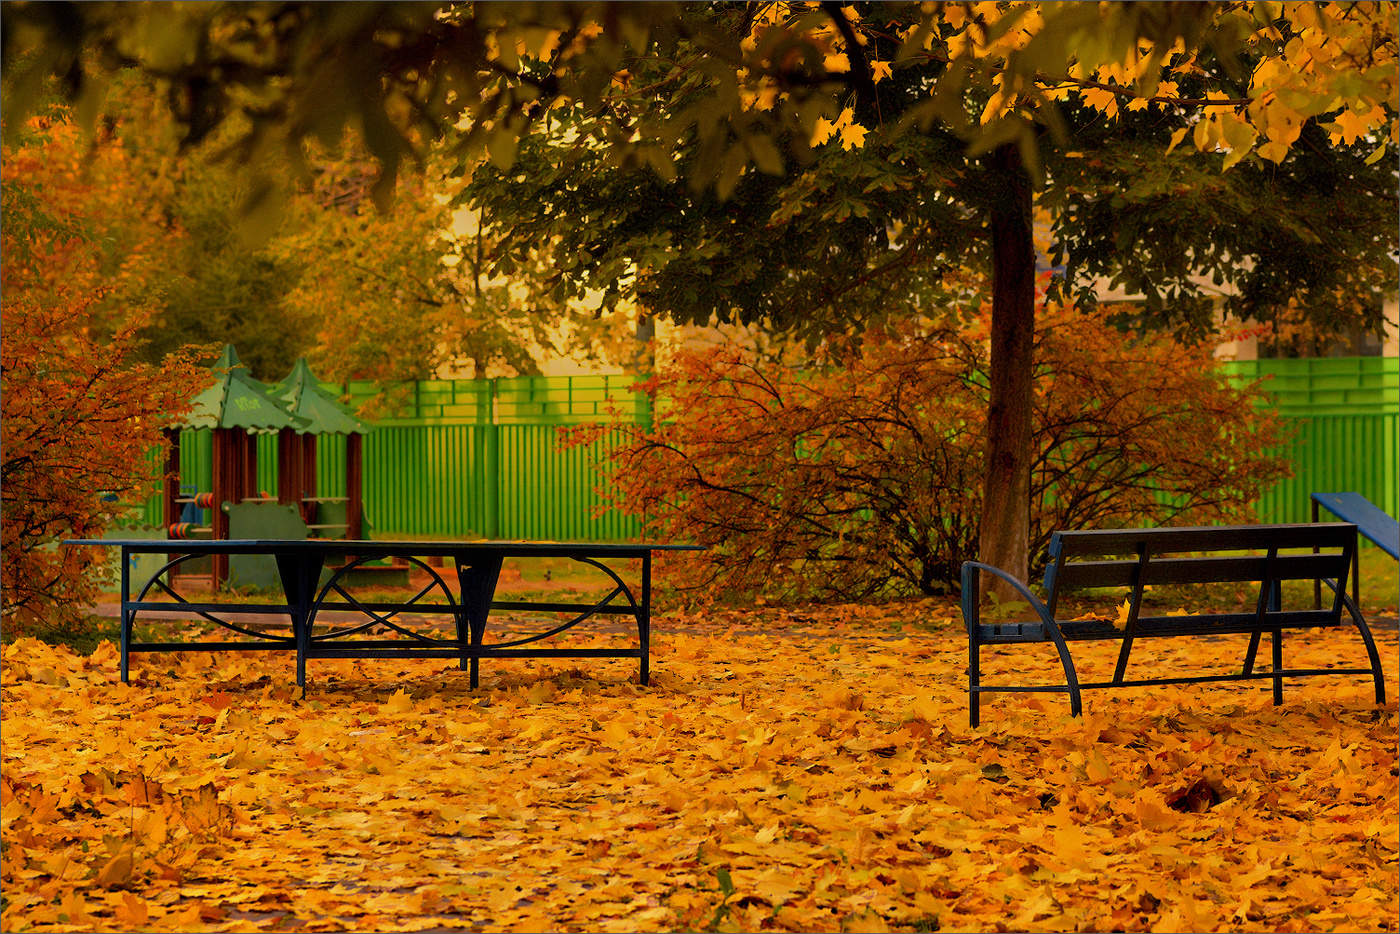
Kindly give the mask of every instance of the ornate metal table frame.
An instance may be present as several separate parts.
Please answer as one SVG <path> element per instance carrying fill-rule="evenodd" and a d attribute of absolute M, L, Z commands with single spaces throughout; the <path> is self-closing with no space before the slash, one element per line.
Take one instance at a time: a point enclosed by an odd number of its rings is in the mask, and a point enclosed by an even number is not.
<path fill-rule="evenodd" d="M 437 542 L 312 540 L 157 540 L 107 539 L 69 541 L 64 544 L 121 547 L 120 676 L 127 683 L 132 652 L 295 650 L 297 685 L 305 687 L 307 660 L 315 658 L 455 658 L 469 674 L 472 689 L 479 685 L 479 660 L 486 658 L 614 657 L 639 659 L 641 685 L 649 683 L 651 558 L 654 551 L 696 550 L 695 546 L 652 544 L 561 543 L 505 541 Z M 176 590 L 170 572 L 186 562 L 208 555 L 267 555 L 275 560 L 283 592 L 283 603 L 189 602 Z M 494 600 L 502 564 L 508 558 L 568 558 L 597 568 L 614 586 L 604 597 L 592 603 Z M 346 590 L 345 577 L 363 564 L 387 558 L 403 559 L 428 576 L 428 583 L 405 601 L 363 602 Z M 140 612 L 179 610 L 249 638 L 239 641 L 197 642 L 135 642 L 133 628 Z M 552 648 L 533 645 L 599 615 L 631 615 L 637 623 L 637 648 Z M 539 633 L 499 642 L 485 642 L 488 617 L 494 609 L 574 614 L 570 618 Z M 455 625 L 455 637 L 441 639 L 403 625 L 403 614 L 447 615 Z M 256 614 L 287 614 L 291 636 L 264 633 L 226 618 Z M 131 557 L 140 554 L 164 554 L 168 558 L 132 598 Z M 363 612 L 367 620 L 313 633 L 317 614 L 325 609 Z M 641 584 L 636 594 L 607 562 L 641 561 Z M 422 559 L 435 557 L 453 560 L 457 585 L 455 591 L 437 568 Z M 397 634 L 397 639 L 347 639 L 380 626 Z M 323 585 L 319 583 L 329 557 L 348 558 Z M 423 602 L 438 591 L 446 602 Z M 154 590 L 168 600 L 148 600 Z"/>

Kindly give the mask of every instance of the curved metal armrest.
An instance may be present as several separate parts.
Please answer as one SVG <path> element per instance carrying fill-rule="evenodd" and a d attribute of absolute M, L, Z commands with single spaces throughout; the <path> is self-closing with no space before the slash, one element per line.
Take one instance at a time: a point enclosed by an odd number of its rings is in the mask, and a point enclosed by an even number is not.
<path fill-rule="evenodd" d="M 1321 582 L 1327 586 L 1334 594 L 1338 594 L 1344 606 L 1352 616 L 1354 620 L 1364 625 L 1364 618 L 1358 606 L 1344 589 L 1339 591 L 1337 580 L 1326 578 L 1320 578 Z"/>
<path fill-rule="evenodd" d="M 1046 626 L 1058 636 L 1059 628 L 1043 601 L 1030 592 L 1027 586 L 1019 580 L 1002 569 L 977 561 L 964 561 L 961 570 L 962 592 L 962 609 L 965 623 L 970 633 L 979 620 L 979 609 L 977 600 L 976 571 L 986 571 L 1008 582 L 1024 598 Z"/>
<path fill-rule="evenodd" d="M 966 561 L 961 568 L 963 614 L 969 637 L 969 691 L 970 723 L 974 728 L 979 723 L 977 695 L 986 688 L 979 687 L 980 677 L 977 660 L 980 640 L 978 590 L 975 578 L 980 571 L 986 571 L 1008 582 L 1018 594 L 1022 595 L 1043 623 L 1046 640 L 1054 644 L 1065 673 L 1065 689 L 1070 696 L 1071 716 L 1079 716 L 1082 711 L 1082 703 L 1076 670 L 1063 634 L 1046 605 L 1030 591 L 1024 583 L 999 568 L 977 561 Z"/>
<path fill-rule="evenodd" d="M 1377 704 L 1385 704 L 1385 681 L 1378 651 L 1372 634 L 1358 606 L 1338 583 L 1332 579 L 1322 578 L 1323 582 L 1338 596 L 1351 615 L 1365 646 L 1371 666 Z"/>

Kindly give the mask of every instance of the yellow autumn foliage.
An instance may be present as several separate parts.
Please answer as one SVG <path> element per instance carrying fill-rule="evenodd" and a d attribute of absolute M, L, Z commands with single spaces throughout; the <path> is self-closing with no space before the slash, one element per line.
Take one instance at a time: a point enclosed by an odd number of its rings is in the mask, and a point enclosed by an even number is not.
<path fill-rule="evenodd" d="M 1400 138 L 1394 102 L 1397 93 L 1395 4 L 1391 3 L 1288 2 L 1219 5 L 1216 21 L 1258 55 L 1246 83 L 1229 94 L 1217 90 L 1202 100 L 1179 97 L 1179 79 L 1206 73 L 1179 37 L 1173 47 L 1157 47 L 1147 38 L 1124 39 L 1133 29 L 1133 4 L 1098 4 L 1098 21 L 1086 20 L 1081 3 L 979 3 L 923 4 L 918 19 L 896 30 L 899 38 L 931 54 L 940 36 L 945 60 L 985 73 L 990 93 L 977 121 L 984 128 L 1030 115 L 1043 101 L 1072 99 L 1113 119 L 1123 112 L 1166 106 L 1201 107 L 1191 138 L 1197 150 L 1225 152 L 1225 170 L 1252 153 L 1276 163 L 1286 158 L 1307 118 L 1321 118 L 1333 145 L 1370 141 L 1379 160 Z M 757 36 L 781 23 L 804 35 L 822 55 L 824 73 L 839 76 L 852 71 L 846 39 L 830 22 L 814 16 L 815 4 L 766 5 L 767 15 L 756 18 L 742 48 L 753 51 Z M 809 144 L 816 147 L 838 138 L 844 150 L 864 144 L 860 123 L 833 124 L 819 117 Z M 862 17 L 845 7 L 850 32 L 864 47 L 889 31 L 886 10 Z M 897 62 L 870 61 L 872 84 L 890 77 Z M 746 108 L 757 106 L 758 92 L 748 88 L 741 94 Z M 740 84 L 772 79 L 739 70 Z M 1184 132 L 1173 139 L 1172 149 L 1182 141 Z"/>
<path fill-rule="evenodd" d="M 1266 684 L 1089 693 L 1082 720 L 1056 695 L 998 695 L 984 702 L 984 728 L 966 727 L 965 638 L 947 607 L 925 604 L 675 615 L 656 620 L 651 687 L 638 686 L 630 662 L 487 664 L 481 690 L 468 691 L 463 673 L 436 661 L 317 661 L 304 698 L 291 687 L 291 659 L 274 653 L 137 656 L 132 685 L 119 685 L 110 644 L 87 658 L 25 639 L 3 649 L 3 929 L 7 931 L 492 930 L 1122 930 L 1396 930 L 1396 633 L 1379 632 L 1393 700 L 1377 709 L 1364 678 L 1315 679 L 1286 686 L 1284 707 L 1272 708 Z M 1238 664 L 1244 639 L 1157 642 L 1161 670 Z M 1332 664 L 1360 643 L 1346 632 L 1288 636 L 1289 664 Z M 1052 653 L 983 652 L 986 681 L 1054 676 Z M 1113 645 L 1076 646 L 1085 678 L 1112 667 Z M 933 617 L 934 631 L 898 625 Z"/>

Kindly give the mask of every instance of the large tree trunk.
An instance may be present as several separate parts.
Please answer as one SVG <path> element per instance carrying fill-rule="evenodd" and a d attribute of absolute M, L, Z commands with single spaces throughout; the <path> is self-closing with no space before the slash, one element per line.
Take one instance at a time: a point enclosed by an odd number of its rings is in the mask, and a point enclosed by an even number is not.
<path fill-rule="evenodd" d="M 1035 255 L 1032 228 L 1032 189 L 1015 146 L 1005 145 L 994 151 L 992 175 L 999 195 L 990 211 L 990 230 L 993 265 L 992 286 L 992 320 L 988 433 L 983 508 L 979 531 L 979 559 L 1026 580 L 1028 570 L 1030 465 L 1032 458 L 1031 420 L 1035 299 Z M 1009 586 L 985 573 L 981 579 L 983 596 L 989 591 L 1002 600 L 1016 599 Z"/>

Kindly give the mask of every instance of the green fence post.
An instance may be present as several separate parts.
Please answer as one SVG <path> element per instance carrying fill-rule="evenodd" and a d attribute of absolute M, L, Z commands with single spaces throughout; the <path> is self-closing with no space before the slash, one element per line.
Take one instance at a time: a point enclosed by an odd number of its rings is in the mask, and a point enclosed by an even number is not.
<path fill-rule="evenodd" d="M 484 438 L 484 506 L 485 528 L 482 533 L 489 539 L 498 538 L 500 533 L 500 431 L 496 415 L 497 379 L 491 378 L 488 385 L 488 398 L 481 410 L 485 417 L 483 426 Z"/>

